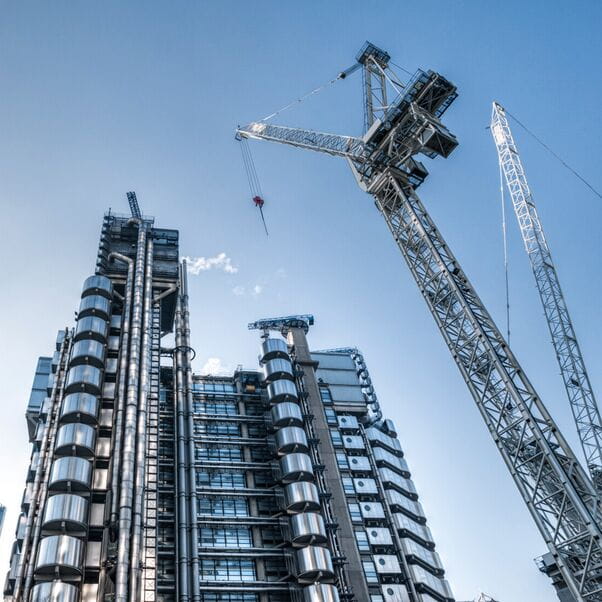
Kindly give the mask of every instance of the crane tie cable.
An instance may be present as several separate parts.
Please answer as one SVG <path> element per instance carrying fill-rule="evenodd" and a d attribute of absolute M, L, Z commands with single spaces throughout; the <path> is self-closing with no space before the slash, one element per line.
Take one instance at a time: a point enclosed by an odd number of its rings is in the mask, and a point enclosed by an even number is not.
<path fill-rule="evenodd" d="M 505 201 L 504 186 L 502 165 L 500 162 L 499 169 L 501 203 L 502 223 L 503 248 L 504 260 L 505 286 L 506 314 L 507 343 L 510 345 L 510 336 L 511 332 L 510 327 L 510 308 L 509 285 L 509 269 L 508 252 L 507 235 L 506 216 Z"/>
<path fill-rule="evenodd" d="M 598 197 L 602 200 L 602 194 L 581 175 L 574 168 L 569 165 L 542 140 L 530 130 L 519 120 L 506 109 L 504 108 L 505 113 L 509 116 L 524 130 L 540 144 L 545 149 L 586 186 Z"/>
<path fill-rule="evenodd" d="M 323 84 L 292 101 L 283 107 L 260 120 L 261 123 L 269 120 L 281 113 L 289 109 L 293 106 L 320 92 L 338 81 L 345 78 L 354 71 L 357 69 L 356 65 L 353 66 L 339 73 L 336 77 L 331 79 Z"/>

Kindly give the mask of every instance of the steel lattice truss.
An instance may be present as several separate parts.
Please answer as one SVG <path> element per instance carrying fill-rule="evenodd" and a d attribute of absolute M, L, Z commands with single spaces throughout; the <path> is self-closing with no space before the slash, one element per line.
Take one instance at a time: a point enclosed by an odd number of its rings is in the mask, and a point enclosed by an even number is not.
<path fill-rule="evenodd" d="M 479 298 L 412 187 L 396 174 L 388 171 L 374 196 L 389 228 L 412 273 L 473 396 L 490 432 L 550 550 L 555 554 L 570 576 L 574 593 L 587 600 L 602 600 L 602 585 L 599 579 L 599 570 L 602 565 L 601 532 L 593 518 L 598 512 L 597 499 L 591 484 Z"/>
<path fill-rule="evenodd" d="M 363 141 L 359 138 L 288 127 L 273 125 L 261 122 L 255 122 L 238 129 L 238 133 L 246 137 L 274 141 L 310 150 L 314 150 L 354 160 L 363 157 L 365 149 Z"/>
<path fill-rule="evenodd" d="M 262 122 L 238 129 L 238 135 L 279 142 L 347 158 L 361 187 L 371 193 L 415 279 L 490 432 L 569 589 L 577 601 L 602 602 L 602 531 L 597 520 L 600 510 L 596 490 L 548 412 L 414 190 L 429 173 L 413 158 L 417 154 L 448 157 L 458 143 L 438 119 L 457 96 L 456 87 L 437 73 L 419 71 L 406 86 L 406 92 L 388 108 L 383 122 L 376 121 L 363 139 L 317 133 L 312 131 L 268 125 Z"/>
<path fill-rule="evenodd" d="M 497 149 L 499 160 L 511 198 L 522 236 L 525 248 L 529 258 L 549 328 L 553 344 L 588 468 L 598 492 L 602 494 L 602 420 L 573 326 L 543 229 L 508 122 L 504 109 L 494 102 L 492 115 L 491 130 Z"/>

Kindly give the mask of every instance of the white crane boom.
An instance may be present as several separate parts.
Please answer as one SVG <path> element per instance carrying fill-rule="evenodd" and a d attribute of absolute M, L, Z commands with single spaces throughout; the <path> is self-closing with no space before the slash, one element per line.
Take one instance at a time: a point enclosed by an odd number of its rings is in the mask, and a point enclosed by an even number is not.
<path fill-rule="evenodd" d="M 573 325 L 543 228 L 508 121 L 504 108 L 494 101 L 491 122 L 491 131 L 497 149 L 498 157 L 534 276 L 572 412 L 588 469 L 599 495 L 602 494 L 602 420 Z"/>

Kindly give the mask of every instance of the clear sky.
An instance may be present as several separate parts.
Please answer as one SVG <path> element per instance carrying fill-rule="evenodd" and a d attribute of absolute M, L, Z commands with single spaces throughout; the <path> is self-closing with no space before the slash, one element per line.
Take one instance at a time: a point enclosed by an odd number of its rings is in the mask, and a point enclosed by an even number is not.
<path fill-rule="evenodd" d="M 5 571 L 29 454 L 23 415 L 37 356 L 51 353 L 56 329 L 72 324 L 82 280 L 93 271 L 102 215 L 107 208 L 126 212 L 125 191 L 136 190 L 142 208 L 162 226 L 180 228 L 182 255 L 208 258 L 227 255 L 191 278 L 192 330 L 198 357 L 195 369 L 257 367 L 257 334 L 246 331 L 246 323 L 259 317 L 311 312 L 317 317 L 310 336 L 313 347 L 356 346 L 363 350 L 385 413 L 394 419 L 457 600 L 470 599 L 482 590 L 505 602 L 543 602 L 555 600 L 551 586 L 532 561 L 546 551 L 422 299 L 369 196 L 359 191 L 344 161 L 265 143 L 251 143 L 266 200 L 267 239 L 249 197 L 238 145 L 232 137 L 235 126 L 267 115 L 348 67 L 366 38 L 389 51 L 395 62 L 408 69 L 433 67 L 457 84 L 460 95 L 444 119 L 461 144 L 448 160 L 427 161 L 431 175 L 419 192 L 496 320 L 503 323 L 504 309 L 500 206 L 497 159 L 487 126 L 493 98 L 498 99 L 600 188 L 601 3 L 594 1 L 499 1 L 161 2 L 10 2 L 0 0 L 0 202 L 2 207 L 0 315 L 4 353 L 0 377 L 1 502 L 9 508 L 0 546 L 1 571 Z M 600 201 L 515 127 L 530 182 L 537 199 L 595 388 L 600 388 Z M 512 347 L 571 443 L 576 438 L 534 284 L 512 214 L 510 218 L 510 280 L 512 304 Z M 358 76 L 337 84 L 279 117 L 280 123 L 360 135 L 363 117 Z"/>

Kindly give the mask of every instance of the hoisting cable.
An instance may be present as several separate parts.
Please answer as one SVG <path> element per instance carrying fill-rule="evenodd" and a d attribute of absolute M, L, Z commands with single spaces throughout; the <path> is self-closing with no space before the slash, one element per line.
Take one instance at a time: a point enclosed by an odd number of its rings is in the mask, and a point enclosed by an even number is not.
<path fill-rule="evenodd" d="M 504 109 L 506 114 L 510 117 L 524 130 L 540 144 L 545 149 L 586 186 L 597 196 L 602 200 L 602 194 L 581 175 L 573 168 L 569 165 L 542 140 L 530 130 L 519 120 L 506 109 Z"/>
<path fill-rule="evenodd" d="M 509 285 L 509 269 L 508 252 L 507 235 L 506 216 L 503 169 L 500 162 L 499 168 L 500 190 L 501 202 L 502 224 L 503 247 L 504 261 L 505 283 L 506 316 L 507 343 L 510 345 L 510 336 L 511 332 L 510 327 L 510 308 Z"/>
<path fill-rule="evenodd" d="M 243 163 L 247 177 L 252 199 L 255 204 L 259 209 L 264 228 L 267 236 L 269 236 L 269 234 L 263 212 L 263 206 L 264 202 L 263 195 L 253 158 L 248 144 L 248 140 L 244 137 L 239 138 Z"/>

